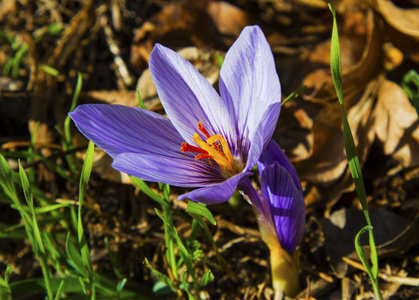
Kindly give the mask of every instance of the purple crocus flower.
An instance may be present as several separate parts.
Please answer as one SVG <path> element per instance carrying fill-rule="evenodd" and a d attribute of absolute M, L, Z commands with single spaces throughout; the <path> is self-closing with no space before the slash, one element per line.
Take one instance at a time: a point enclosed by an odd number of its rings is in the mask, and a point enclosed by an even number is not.
<path fill-rule="evenodd" d="M 250 170 L 255 166 L 263 150 L 271 138 L 280 112 L 281 89 L 272 53 L 265 37 L 258 25 L 245 28 L 238 39 L 227 52 L 220 74 L 219 86 L 220 96 L 211 85 L 194 67 L 175 52 L 157 43 L 150 55 L 149 66 L 160 99 L 169 119 L 155 113 L 137 108 L 114 105 L 98 105 L 90 104 L 78 106 L 70 115 L 80 131 L 113 158 L 113 168 L 148 181 L 161 182 L 176 186 L 200 188 L 178 197 L 181 200 L 186 198 L 209 204 L 217 204 L 229 199 L 240 182 L 252 174 Z"/>
<path fill-rule="evenodd" d="M 281 247 L 289 253 L 292 253 L 302 240 L 304 232 L 306 211 L 305 206 L 304 197 L 299 178 L 295 169 L 283 151 L 275 141 L 271 140 L 263 152 L 258 163 L 258 167 L 261 178 L 261 188 L 264 219 L 270 219 L 275 231 L 270 234 L 276 235 L 279 240 Z"/>

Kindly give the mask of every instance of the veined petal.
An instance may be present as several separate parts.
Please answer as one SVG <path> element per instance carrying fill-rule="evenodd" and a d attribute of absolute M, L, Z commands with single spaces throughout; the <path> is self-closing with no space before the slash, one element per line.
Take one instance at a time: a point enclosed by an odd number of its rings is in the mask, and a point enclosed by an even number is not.
<path fill-rule="evenodd" d="M 218 170 L 201 161 L 194 161 L 194 157 L 176 158 L 153 154 L 123 153 L 115 156 L 112 167 L 117 170 L 142 179 L 147 181 L 167 183 L 174 186 L 189 187 L 200 187 L 217 183 L 222 182 L 222 177 Z"/>
<path fill-rule="evenodd" d="M 281 102 L 281 89 L 279 79 L 275 67 L 274 59 L 269 45 L 261 29 L 257 26 L 249 26 L 244 29 L 239 37 L 227 53 L 220 74 L 220 89 L 221 97 L 233 103 L 236 117 L 237 128 L 237 132 L 251 140 L 254 134 L 254 131 L 258 129 L 264 115 L 267 107 L 272 104 Z M 280 108 L 271 116 L 275 125 Z M 255 110 L 261 111 L 261 113 L 254 114 Z"/>
<path fill-rule="evenodd" d="M 271 139 L 273 133 L 275 129 L 281 105 L 280 103 L 275 103 L 270 105 L 264 110 L 258 112 L 262 115 L 258 124 L 254 125 L 255 129 L 253 129 L 253 125 L 250 130 L 250 144 L 248 157 L 247 161 L 246 170 L 249 170 L 255 166 L 263 152 L 264 148 L 268 145 Z M 254 112 L 257 112 L 256 108 Z"/>
<path fill-rule="evenodd" d="M 119 105 L 93 104 L 79 105 L 73 112 L 69 114 L 78 128 L 88 139 L 92 141 L 112 157 L 125 152 L 145 152 L 180 158 L 184 156 L 180 151 L 180 147 L 183 140 L 170 121 L 170 120 L 156 113 L 138 108 Z"/>
<path fill-rule="evenodd" d="M 178 197 L 178 201 L 179 200 L 189 199 L 198 202 L 208 204 L 219 204 L 224 202 L 228 200 L 233 194 L 236 188 L 239 183 L 243 178 L 251 176 L 253 174 L 249 172 L 245 172 L 236 175 L 228 179 L 223 182 L 206 187 L 198 189 L 182 195 Z"/>
<path fill-rule="evenodd" d="M 203 126 L 206 128 L 210 135 L 217 134 L 224 136 L 229 144 L 237 139 L 236 135 L 234 111 L 232 103 L 229 99 L 222 100 L 218 94 L 208 81 L 196 70 L 194 66 L 175 52 L 157 43 L 150 55 L 149 65 L 152 76 L 156 86 L 159 97 L 166 112 L 172 122 L 187 143 L 193 144 L 193 134 L 198 131 L 198 122 L 202 121 Z"/>
<path fill-rule="evenodd" d="M 270 210 L 281 246 L 288 252 L 293 252 L 302 239 L 304 233 L 305 221 L 305 206 L 303 194 L 295 185 L 291 176 L 285 168 L 276 162 L 272 165 L 266 166 L 262 174 L 261 181 L 262 198 L 270 203 Z"/>
<path fill-rule="evenodd" d="M 285 168 L 292 178 L 295 185 L 302 193 L 301 183 L 296 170 L 289 159 L 281 148 L 274 140 L 270 140 L 263 152 L 258 163 L 258 169 L 261 176 L 263 171 L 265 167 L 273 164 L 276 162 L 280 165 Z"/>

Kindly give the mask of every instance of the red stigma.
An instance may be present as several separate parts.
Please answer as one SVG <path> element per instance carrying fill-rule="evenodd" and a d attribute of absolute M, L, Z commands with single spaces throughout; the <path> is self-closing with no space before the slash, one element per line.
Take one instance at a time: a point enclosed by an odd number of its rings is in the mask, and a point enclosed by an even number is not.
<path fill-rule="evenodd" d="M 210 138 L 210 135 L 209 134 L 202 124 L 202 123 L 200 120 L 198 124 L 198 129 L 208 138 Z"/>
<path fill-rule="evenodd" d="M 203 154 L 204 156 L 208 156 L 208 152 L 206 151 L 201 148 L 187 144 L 188 143 L 184 142 L 181 145 L 181 152 L 194 152 Z"/>

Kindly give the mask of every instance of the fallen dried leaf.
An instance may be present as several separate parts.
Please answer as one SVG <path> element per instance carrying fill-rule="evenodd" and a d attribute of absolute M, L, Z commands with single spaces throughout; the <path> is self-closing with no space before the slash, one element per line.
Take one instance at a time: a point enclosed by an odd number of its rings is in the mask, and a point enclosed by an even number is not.
<path fill-rule="evenodd" d="M 160 43 L 172 49 L 176 49 L 193 46 L 200 48 L 206 48 L 222 50 L 226 50 L 234 41 L 246 25 L 255 24 L 258 22 L 253 17 L 246 12 L 226 2 L 220 1 L 215 1 L 205 0 L 203 1 L 178 1 L 165 5 L 162 10 L 144 23 L 141 28 L 136 30 L 131 49 L 131 65 L 140 70 L 144 70 L 147 66 L 149 55 L 155 43 Z"/>
<path fill-rule="evenodd" d="M 399 8 L 391 0 L 376 0 L 378 12 L 382 15 L 385 21 L 386 31 L 392 42 L 413 60 L 417 63 L 419 62 L 419 8 L 407 9 Z"/>
<path fill-rule="evenodd" d="M 374 113 L 375 119 L 374 129 L 378 139 L 383 145 L 384 154 L 391 155 L 400 162 L 403 167 L 410 167 L 419 165 L 419 124 L 417 112 L 405 93 L 399 85 L 391 81 L 386 81 L 379 90 L 377 102 Z"/>

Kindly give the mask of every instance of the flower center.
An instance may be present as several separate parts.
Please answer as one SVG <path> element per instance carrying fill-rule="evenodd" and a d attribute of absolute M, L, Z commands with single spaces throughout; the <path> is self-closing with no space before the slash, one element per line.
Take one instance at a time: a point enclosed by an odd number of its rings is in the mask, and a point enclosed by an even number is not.
<path fill-rule="evenodd" d="M 181 145 L 181 152 L 195 152 L 200 154 L 195 156 L 195 160 L 204 159 L 211 159 L 215 161 L 226 173 L 237 172 L 237 166 L 225 138 L 218 134 L 210 136 L 207 130 L 203 126 L 201 121 L 199 121 L 198 126 L 199 130 L 207 137 L 207 141 L 203 141 L 200 137 L 198 133 L 194 133 L 193 138 L 194 142 L 200 147 L 193 146 L 184 142 Z"/>

